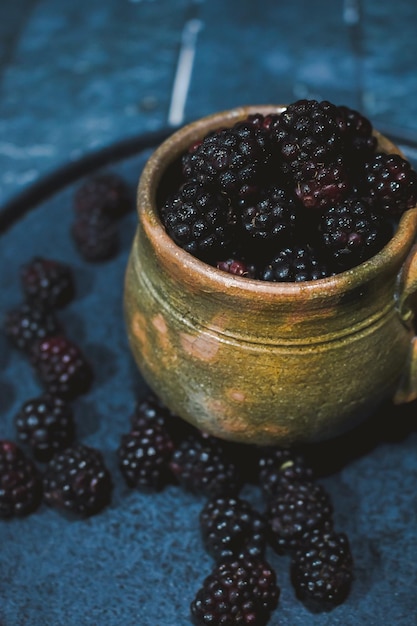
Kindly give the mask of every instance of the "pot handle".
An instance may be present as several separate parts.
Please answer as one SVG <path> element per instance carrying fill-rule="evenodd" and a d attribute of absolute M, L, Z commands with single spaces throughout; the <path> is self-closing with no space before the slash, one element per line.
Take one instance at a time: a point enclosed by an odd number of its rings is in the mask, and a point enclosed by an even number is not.
<path fill-rule="evenodd" d="M 397 294 L 398 294 L 397 307 L 401 319 L 407 324 L 411 326 L 417 307 L 417 244 L 412 248 L 408 257 L 399 275 Z M 395 404 L 403 404 L 417 399 L 417 337 L 415 333 L 410 342 L 410 346 L 407 361 L 398 387 L 394 395 L 393 400 Z"/>

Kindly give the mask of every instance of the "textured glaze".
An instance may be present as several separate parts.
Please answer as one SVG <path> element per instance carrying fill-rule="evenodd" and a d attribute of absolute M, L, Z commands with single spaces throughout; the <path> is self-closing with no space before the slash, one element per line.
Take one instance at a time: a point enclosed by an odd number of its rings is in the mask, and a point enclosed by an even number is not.
<path fill-rule="evenodd" d="M 164 171 L 187 147 L 212 129 L 232 124 L 253 112 L 282 112 L 282 106 L 257 106 L 237 108 L 201 119 L 173 134 L 150 158 L 142 174 L 138 190 L 139 224 L 127 267 L 125 285 L 125 314 L 130 345 L 137 364 L 146 381 L 172 410 L 200 428 L 222 438 L 253 443 L 286 445 L 328 438 L 352 427 L 369 414 L 382 400 L 392 397 L 400 403 L 416 398 L 416 352 L 412 326 L 411 303 L 417 287 L 417 262 L 413 245 L 417 228 L 417 208 L 405 212 L 394 237 L 382 251 L 356 268 L 327 279 L 302 283 L 269 283 L 234 276 L 207 265 L 176 246 L 162 228 L 156 206 L 156 194 Z M 377 133 L 380 150 L 398 151 L 389 141 Z"/>

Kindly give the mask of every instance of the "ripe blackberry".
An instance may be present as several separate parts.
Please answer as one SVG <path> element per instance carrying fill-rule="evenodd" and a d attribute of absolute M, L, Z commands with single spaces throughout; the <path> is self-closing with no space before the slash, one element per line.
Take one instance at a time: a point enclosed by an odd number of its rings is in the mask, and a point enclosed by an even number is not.
<path fill-rule="evenodd" d="M 343 145 L 342 136 L 345 126 L 343 117 L 336 106 L 327 101 L 322 101 L 302 99 L 290 104 L 281 114 L 273 130 L 273 137 L 279 148 L 284 173 L 292 176 L 298 183 L 304 164 L 312 161 L 316 164 L 329 164 L 341 154 Z"/>
<path fill-rule="evenodd" d="M 4 327 L 5 333 L 13 345 L 18 349 L 28 353 L 35 343 L 48 337 L 62 332 L 62 327 L 54 312 L 38 305 L 24 303 L 7 312 L 4 321 Z"/>
<path fill-rule="evenodd" d="M 334 265 L 339 271 L 351 268 L 368 259 L 384 247 L 392 235 L 392 226 L 389 220 L 384 216 L 379 214 L 364 201 L 360 199 L 350 198 L 339 204 L 329 208 L 322 215 L 319 227 L 323 245 Z"/>
<path fill-rule="evenodd" d="M 205 260 L 213 259 L 222 254 L 229 244 L 232 236 L 232 228 L 235 222 L 229 199 L 222 193 L 213 191 L 202 185 L 192 181 L 182 185 L 178 192 L 169 198 L 161 209 L 161 218 L 167 232 L 177 245 L 197 257 Z"/>
<path fill-rule="evenodd" d="M 199 495 L 211 496 L 229 494 L 236 494 L 241 485 L 241 478 L 236 465 L 227 451 L 227 444 L 212 436 L 204 436 L 198 432 L 188 437 L 179 443 L 172 456 L 170 464 L 170 468 L 173 474 L 184 489 Z"/>
<path fill-rule="evenodd" d="M 140 430 L 149 426 L 153 426 L 155 423 L 167 432 L 174 443 L 178 442 L 193 431 L 194 427 L 169 410 L 153 392 L 149 392 L 144 398 L 137 402 L 135 409 L 131 417 L 130 422 L 132 431 Z"/>
<path fill-rule="evenodd" d="M 53 259 L 49 259 L 37 256 L 33 258 L 28 262 L 21 266 L 20 271 L 20 280 L 23 291 L 27 300 L 31 302 L 35 302 L 47 308 L 60 308 L 65 306 L 73 299 L 75 291 L 72 271 L 70 267 L 64 263 Z"/>
<path fill-rule="evenodd" d="M 199 521 L 204 544 L 206 549 L 216 561 L 229 557 L 236 556 L 242 552 L 246 552 L 250 555 L 259 557 L 263 555 L 266 541 L 266 523 L 262 516 L 246 500 L 233 496 L 218 496 L 208 500 L 200 514 Z"/>
<path fill-rule="evenodd" d="M 270 529 L 271 544 L 278 553 L 290 552 L 297 548 L 302 535 L 309 530 L 321 527 L 327 523 L 331 522 L 333 509 L 329 495 L 321 485 L 317 483 L 304 481 L 286 481 L 275 493 L 269 502 L 266 516 Z"/>
<path fill-rule="evenodd" d="M 171 476 L 169 464 L 174 448 L 174 444 L 167 431 L 163 426 L 155 422 L 138 426 L 132 432 L 122 435 L 121 441 L 117 451 L 120 470 L 128 486 L 144 490 L 160 490 L 168 483 Z"/>
<path fill-rule="evenodd" d="M 110 502 L 112 486 L 111 476 L 105 465 L 101 452 L 89 446 L 78 444 L 55 454 L 48 464 L 43 477 L 44 500 L 50 507 L 81 516 L 89 516 L 99 512 Z"/>
<path fill-rule="evenodd" d="M 243 261 L 235 258 L 230 258 L 223 261 L 217 261 L 216 267 L 221 270 L 234 275 L 239 276 L 250 278 L 255 278 L 256 274 L 256 270 L 254 266 Z"/>
<path fill-rule="evenodd" d="M 417 172 L 413 169 L 408 161 L 396 154 L 377 153 L 366 162 L 364 168 L 364 173 L 365 177 L 363 187 L 364 193 L 371 198 L 372 202 L 376 209 L 386 212 L 389 215 L 398 217 L 406 210 L 413 207 L 417 204 Z"/>
<path fill-rule="evenodd" d="M 319 164 L 309 161 L 301 169 L 296 187 L 296 195 L 304 207 L 310 209 L 321 210 L 338 202 L 346 196 L 350 189 L 346 164 L 341 157 L 329 164 Z"/>
<path fill-rule="evenodd" d="M 373 133 L 373 128 L 370 120 L 354 109 L 342 105 L 337 107 L 342 116 L 345 123 L 345 128 L 343 133 L 344 153 L 348 158 L 350 165 L 355 166 L 355 161 L 359 160 L 359 164 L 363 162 L 375 151 L 377 144 L 377 140 Z"/>
<path fill-rule="evenodd" d="M 51 395 L 57 395 L 65 399 L 70 400 L 88 391 L 91 385 L 93 376 L 91 368 L 80 348 L 64 335 L 54 335 L 37 342 L 33 346 L 31 350 L 31 362 L 42 384 Z"/>
<path fill-rule="evenodd" d="M 298 481 L 311 482 L 314 477 L 313 469 L 309 466 L 304 456 L 291 450 L 273 446 L 261 449 L 260 448 L 258 460 L 258 482 L 264 496 L 267 500 L 273 499 L 279 490 L 285 488 L 285 483 L 288 482 Z"/>
<path fill-rule="evenodd" d="M 291 580 L 297 597 L 313 612 L 329 610 L 343 602 L 349 593 L 354 576 L 353 571 L 353 560 L 347 536 L 343 533 L 337 533 L 332 530 L 323 531 L 318 528 L 303 537 L 302 545 L 296 552 L 292 559 L 291 568 Z"/>
<path fill-rule="evenodd" d="M 82 258 L 89 262 L 97 262 L 107 260 L 111 258 L 117 253 L 119 246 L 119 234 L 117 224 L 113 218 L 97 209 L 88 211 L 80 212 L 76 217 L 71 227 L 71 235 L 77 249 Z"/>
<path fill-rule="evenodd" d="M 40 503 L 42 495 L 42 486 L 39 474 L 35 466 L 31 460 L 27 458 L 21 449 L 13 442 L 6 440 L 0 440 L 0 519 L 5 519 L 17 516 L 24 516 L 34 511 Z"/>
<path fill-rule="evenodd" d="M 265 281 L 280 282 L 298 282 L 315 280 L 327 277 L 331 274 L 331 270 L 309 245 L 296 245 L 293 247 L 287 247 L 278 252 L 274 257 L 264 268 L 260 273 L 260 279 Z"/>
<path fill-rule="evenodd" d="M 112 172 L 104 172 L 90 177 L 81 184 L 77 189 L 74 195 L 74 208 L 77 213 L 92 212 L 98 211 L 104 213 L 112 218 L 119 218 L 131 210 L 134 206 L 129 189 L 123 178 Z"/>
<path fill-rule="evenodd" d="M 226 560 L 216 566 L 210 575 L 206 577 L 190 606 L 193 623 L 197 626 L 243 626 L 247 625 L 258 626 L 265 626 L 269 620 L 271 612 L 275 609 L 278 603 L 280 592 L 276 579 L 276 574 L 266 560 L 242 555 L 237 558 Z"/>
<path fill-rule="evenodd" d="M 270 186 L 254 198 L 255 202 L 246 203 L 242 212 L 241 219 L 244 232 L 255 240 L 262 241 L 268 241 L 273 243 L 290 241 L 293 237 L 300 208 L 294 197 L 293 197 L 285 190 L 280 187 L 274 186 Z"/>
<path fill-rule="evenodd" d="M 186 180 L 195 180 L 205 185 L 211 185 L 232 197 L 245 197 L 260 186 L 263 173 L 270 159 L 270 154 L 265 131 L 246 121 L 236 123 L 232 128 L 223 128 L 210 133 L 200 142 L 191 147 L 189 151 L 183 156 L 183 173 Z"/>
<path fill-rule="evenodd" d="M 50 461 L 54 453 L 68 447 L 73 441 L 75 434 L 75 427 L 72 409 L 65 401 L 58 397 L 45 394 L 39 397 L 26 401 L 14 418 L 19 441 L 29 447 L 36 459 L 42 462 Z"/>

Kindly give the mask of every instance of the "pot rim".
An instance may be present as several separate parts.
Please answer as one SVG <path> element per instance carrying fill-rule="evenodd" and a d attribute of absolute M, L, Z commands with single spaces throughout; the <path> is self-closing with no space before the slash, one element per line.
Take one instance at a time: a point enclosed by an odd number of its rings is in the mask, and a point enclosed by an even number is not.
<path fill-rule="evenodd" d="M 407 210 L 402 215 L 395 233 L 383 249 L 366 261 L 348 270 L 326 278 L 302 282 L 271 282 L 237 276 L 218 269 L 198 259 L 178 246 L 166 232 L 160 219 L 156 203 L 156 197 L 159 183 L 167 167 L 183 152 L 191 145 L 212 130 L 224 126 L 230 126 L 254 113 L 281 113 L 287 105 L 248 105 L 219 112 L 198 119 L 177 130 L 160 145 L 149 158 L 140 177 L 137 194 L 137 208 L 139 220 L 165 268 L 178 276 L 178 271 L 194 284 L 196 288 L 200 285 L 205 291 L 227 292 L 239 290 L 239 294 L 270 300 L 281 299 L 306 300 L 340 295 L 376 279 L 382 270 L 396 274 L 408 256 L 417 234 L 417 206 Z M 404 156 L 394 144 L 375 129 L 381 151 L 396 153 Z"/>

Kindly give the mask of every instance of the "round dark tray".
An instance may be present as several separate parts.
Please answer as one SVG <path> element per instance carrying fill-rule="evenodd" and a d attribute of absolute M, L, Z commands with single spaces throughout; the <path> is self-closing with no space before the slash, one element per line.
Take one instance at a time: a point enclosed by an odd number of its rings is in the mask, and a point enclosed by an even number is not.
<path fill-rule="evenodd" d="M 213 564 L 202 547 L 197 519 L 204 500 L 172 486 L 157 494 L 143 494 L 127 488 L 120 476 L 115 452 L 122 434 L 129 430 L 129 419 L 137 399 L 148 391 L 130 357 L 123 319 L 122 304 L 124 271 L 136 223 L 136 213 L 129 214 L 120 222 L 121 250 L 113 260 L 98 264 L 85 263 L 75 252 L 69 233 L 72 217 L 71 204 L 74 191 L 84 177 L 105 167 L 123 175 L 134 191 L 142 168 L 150 153 L 174 129 L 164 129 L 158 132 L 126 140 L 61 168 L 20 193 L 0 210 L 0 265 L 0 315 L 22 300 L 17 275 L 21 263 L 36 255 L 55 257 L 73 266 L 77 287 L 77 299 L 59 314 L 69 335 L 76 339 L 90 359 L 96 375 L 92 391 L 74 402 L 78 439 L 101 450 L 114 479 L 112 504 L 100 514 L 87 520 L 70 520 L 43 505 L 27 518 L 0 522 L 0 625 L 5 626 L 97 626 L 181 626 L 189 623 L 189 603 Z M 415 596 L 417 537 L 415 530 L 417 459 L 416 404 L 401 407 L 388 406 L 356 430 L 339 439 L 309 448 L 320 479 L 333 499 L 336 528 L 348 534 L 354 556 L 356 577 L 350 596 L 344 604 L 329 613 L 312 614 L 296 599 L 288 577 L 289 560 L 271 552 L 267 555 L 276 572 L 282 590 L 280 604 L 269 623 L 297 626 L 348 626 L 385 624 L 407 626 L 417 623 Z M 27 360 L 0 337 L 0 377 L 1 437 L 15 439 L 13 417 L 23 402 L 41 393 Z M 415 161 L 417 143 L 382 129 Z M 245 487 L 245 496 L 260 505 L 259 495 L 255 487 Z"/>

